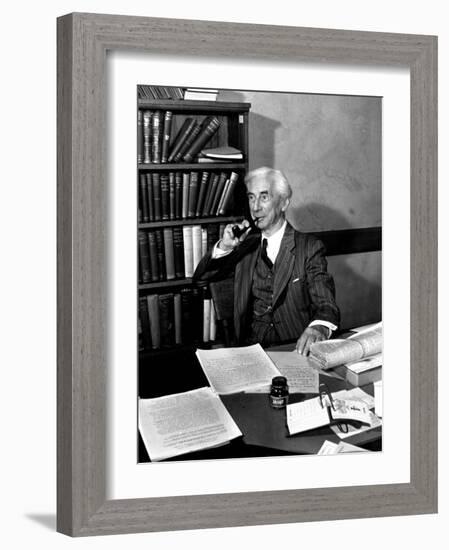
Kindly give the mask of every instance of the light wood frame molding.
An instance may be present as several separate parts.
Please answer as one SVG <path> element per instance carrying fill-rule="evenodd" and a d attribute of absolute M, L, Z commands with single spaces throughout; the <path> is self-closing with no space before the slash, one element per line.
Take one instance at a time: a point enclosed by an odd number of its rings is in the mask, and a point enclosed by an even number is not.
<path fill-rule="evenodd" d="M 437 511 L 437 37 L 431 36 L 291 27 L 75 13 L 58 18 L 58 422 L 58 484 L 57 531 L 75 536 L 236 526 L 431 513 Z M 107 193 L 105 136 L 106 54 L 107 50 L 133 50 L 137 52 L 181 54 L 235 58 L 242 56 L 260 59 L 400 66 L 409 67 L 411 76 L 411 390 L 411 483 L 396 484 L 119 500 L 107 500 L 105 467 L 106 407 L 105 383 L 107 370 L 106 335 L 107 310 L 106 281 L 107 226 L 105 222 Z"/>

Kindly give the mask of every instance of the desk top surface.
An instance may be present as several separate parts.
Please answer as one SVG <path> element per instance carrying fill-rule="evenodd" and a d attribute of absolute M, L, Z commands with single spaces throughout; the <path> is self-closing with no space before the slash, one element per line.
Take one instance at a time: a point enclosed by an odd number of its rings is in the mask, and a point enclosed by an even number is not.
<path fill-rule="evenodd" d="M 191 460 L 223 458 L 233 458 L 253 456 L 272 456 L 282 454 L 316 454 L 326 439 L 337 443 L 341 440 L 329 426 L 303 433 L 289 436 L 286 421 L 286 409 L 273 409 L 270 404 L 269 397 L 266 393 L 236 393 L 238 394 L 220 396 L 223 402 L 244 436 L 220 448 L 182 455 L 171 460 Z M 381 439 L 381 428 L 375 428 L 345 439 L 349 443 L 360 446 L 376 443 L 376 450 L 380 449 Z M 209 384 L 196 358 L 189 370 L 189 381 L 180 391 L 186 391 Z M 331 392 L 353 388 L 347 381 L 320 373 L 320 382 L 325 382 Z M 149 460 L 148 456 L 139 435 L 139 462 L 145 462 Z M 315 396 L 306 394 L 290 394 L 290 404 Z M 291 351 L 291 344 L 274 348 L 273 351 Z M 373 385 L 370 384 L 363 389 L 373 396 Z M 154 395 L 145 395 L 146 398 Z"/>

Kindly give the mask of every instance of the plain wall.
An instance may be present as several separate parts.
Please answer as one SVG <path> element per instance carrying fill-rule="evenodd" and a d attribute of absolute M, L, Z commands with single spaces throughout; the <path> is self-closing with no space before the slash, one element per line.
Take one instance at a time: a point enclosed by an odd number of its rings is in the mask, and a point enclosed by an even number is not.
<path fill-rule="evenodd" d="M 315 94 L 258 92 L 225 90 L 219 92 L 219 99 L 251 103 L 249 131 L 249 169 L 268 166 L 283 170 L 293 188 L 293 195 L 287 216 L 294 227 L 301 231 L 323 231 L 382 226 L 382 172 L 381 143 L 382 99 L 377 97 L 342 96 Z M 329 269 L 335 279 L 338 303 L 342 314 L 341 328 L 347 328 L 381 320 L 381 251 L 363 254 L 343 255 L 329 258 Z"/>
<path fill-rule="evenodd" d="M 112 2 L 104 0 L 8 3 L 3 7 L 2 72 L 4 84 L 0 89 L 4 143 L 2 170 L 3 182 L 0 220 L 4 266 L 1 272 L 2 314 L 0 318 L 2 341 L 3 392 L 0 407 L 3 419 L 1 464 L 2 480 L 2 539 L 7 549 L 42 548 L 49 550 L 120 550 L 127 547 L 137 550 L 211 550 L 234 550 L 251 547 L 259 550 L 316 548 L 333 544 L 362 545 L 364 550 L 388 549 L 396 543 L 409 550 L 420 550 L 447 538 L 449 515 L 449 469 L 444 467 L 449 451 L 447 432 L 449 412 L 446 402 L 446 389 L 449 384 L 449 370 L 445 364 L 442 337 L 440 352 L 443 364 L 439 374 L 439 423 L 440 493 L 438 514 L 359 519 L 97 537 L 73 540 L 55 533 L 56 455 L 56 369 L 55 365 L 56 331 L 55 251 L 56 247 L 56 106 L 56 38 L 55 17 L 74 10 L 135 15 L 199 19 L 390 32 L 439 34 L 439 72 L 440 98 L 449 96 L 449 34 L 444 3 L 430 0 L 425 4 L 412 0 L 406 5 L 385 0 L 371 4 L 350 0 L 343 5 L 334 1 L 295 3 L 285 0 L 257 4 L 231 0 L 225 3 L 175 0 L 165 3 L 132 0 Z M 448 280 L 449 274 L 444 235 L 449 234 L 449 216 L 445 215 L 449 200 L 449 167 L 447 151 L 449 147 L 448 101 L 440 101 L 440 178 L 443 183 L 439 188 L 441 249 L 440 258 L 440 281 Z M 439 290 L 441 327 L 449 305 L 448 285 L 441 284 Z M 267 473 L 257 459 L 254 465 L 262 478 Z M 347 460 L 342 457 L 328 457 L 330 463 Z"/>

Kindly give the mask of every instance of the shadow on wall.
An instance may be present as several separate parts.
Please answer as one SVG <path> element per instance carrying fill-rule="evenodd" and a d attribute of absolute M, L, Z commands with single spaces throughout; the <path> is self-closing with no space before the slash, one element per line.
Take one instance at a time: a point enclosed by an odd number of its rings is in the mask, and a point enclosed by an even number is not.
<path fill-rule="evenodd" d="M 249 119 L 249 147 L 252 152 L 249 159 L 249 169 L 251 170 L 262 166 L 275 167 L 275 157 L 274 153 L 276 149 L 275 142 L 276 131 L 282 127 L 282 123 L 278 120 L 263 115 L 252 110 Z M 219 99 L 224 101 L 243 102 L 247 102 L 247 96 L 239 91 L 229 90 L 220 91 Z"/>
<path fill-rule="evenodd" d="M 382 317 L 382 290 L 381 286 L 382 268 L 382 255 L 381 251 L 349 254 L 328 257 L 328 269 L 335 281 L 337 303 L 341 311 L 341 328 L 344 329 L 380 321 Z M 335 227 L 347 228 L 348 224 L 340 213 L 324 206 L 315 203 L 289 209 L 287 217 L 296 230 L 307 232 L 316 232 L 328 230 Z"/>

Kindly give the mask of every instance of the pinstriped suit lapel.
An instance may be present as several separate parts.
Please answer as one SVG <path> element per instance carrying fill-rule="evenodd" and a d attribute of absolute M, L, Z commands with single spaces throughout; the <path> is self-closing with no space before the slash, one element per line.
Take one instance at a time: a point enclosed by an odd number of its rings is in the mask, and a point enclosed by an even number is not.
<path fill-rule="evenodd" d="M 273 290 L 273 298 L 272 302 L 274 307 L 289 280 L 294 267 L 295 259 L 294 251 L 295 247 L 294 230 L 291 225 L 287 223 L 287 224 L 275 264 L 275 270 Z"/>

